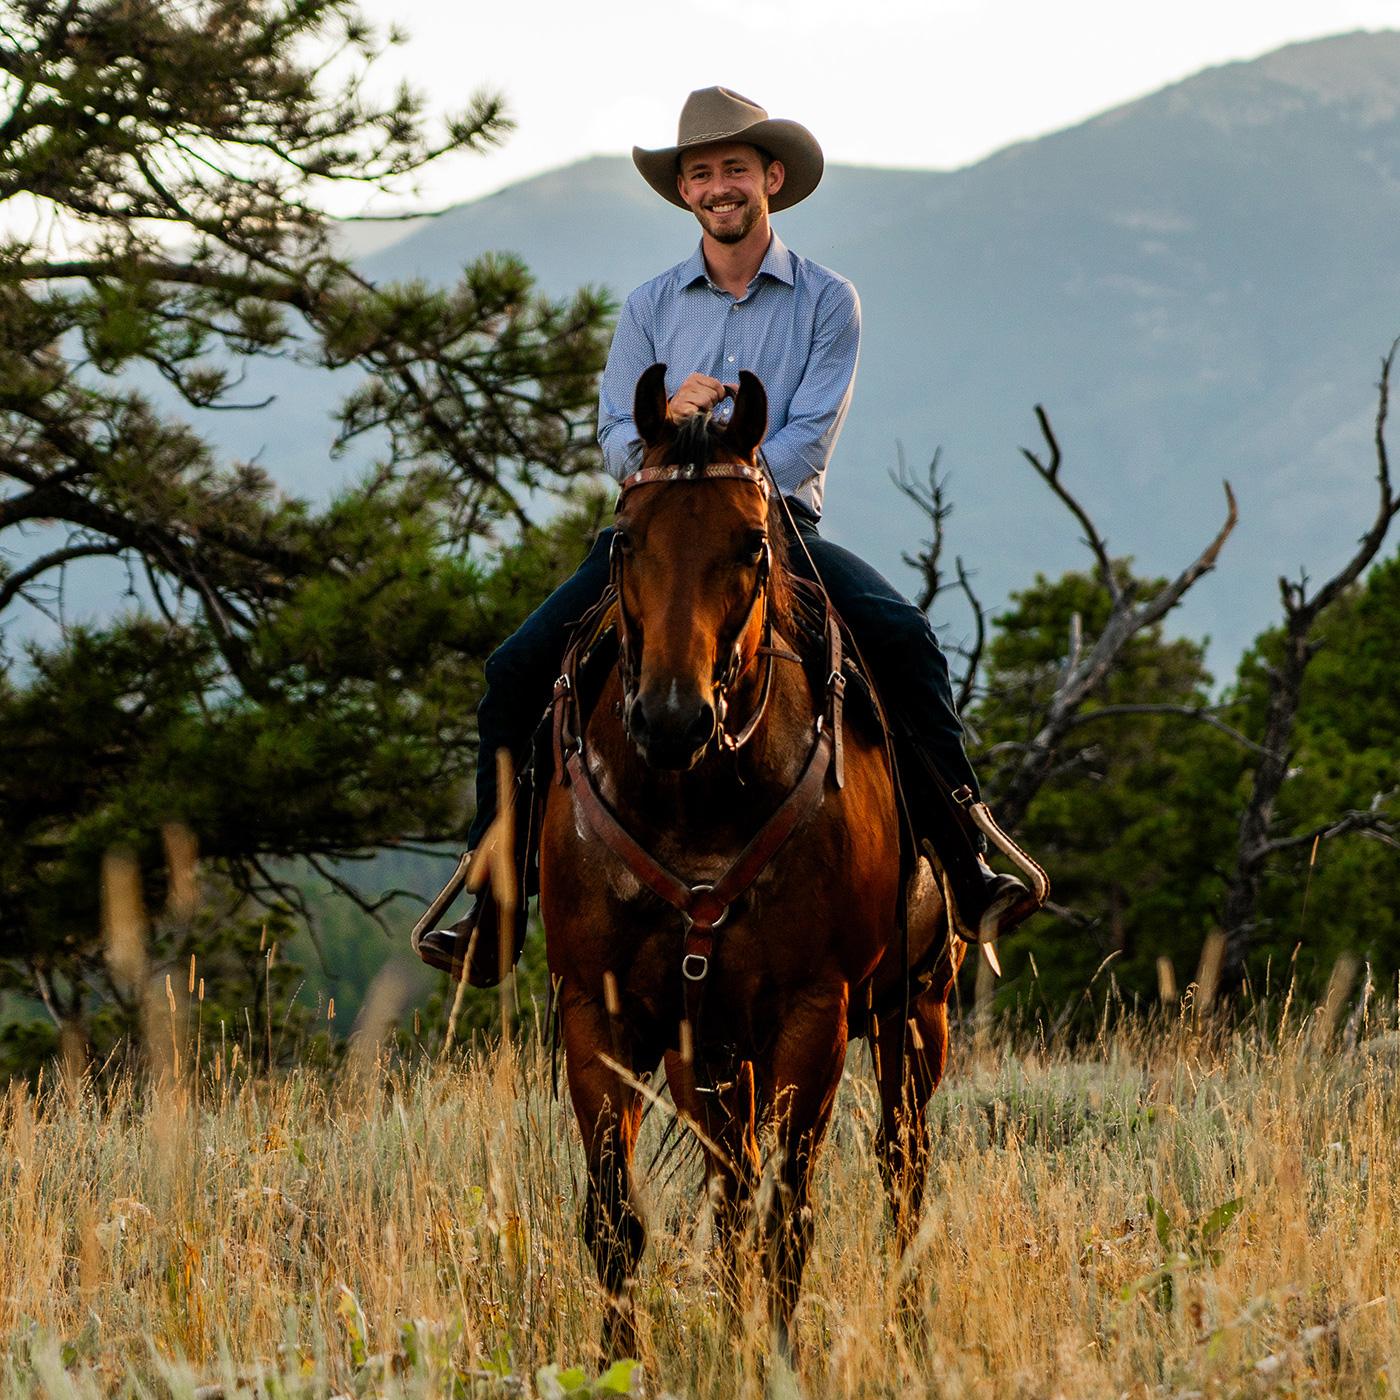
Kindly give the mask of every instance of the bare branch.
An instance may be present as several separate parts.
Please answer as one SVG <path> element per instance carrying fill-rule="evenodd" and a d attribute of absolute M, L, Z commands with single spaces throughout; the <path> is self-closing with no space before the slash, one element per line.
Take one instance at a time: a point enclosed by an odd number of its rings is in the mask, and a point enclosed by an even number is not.
<path fill-rule="evenodd" d="M 1090 916 L 1066 906 L 1061 905 L 1051 900 L 1047 900 L 1043 907 L 1046 912 L 1079 928 L 1087 931 L 1097 926 L 1101 921 L 1100 916 Z"/>
<path fill-rule="evenodd" d="M 1083 638 L 1082 614 L 1077 611 L 1071 617 L 1066 658 L 1062 671 L 1062 675 L 1066 681 L 1072 678 L 1077 670 L 1081 659 Z"/>
<path fill-rule="evenodd" d="M 1104 752 L 1101 746 L 1096 744 L 1076 751 L 1052 766 L 1047 767 L 1042 776 L 1042 783 L 1050 781 L 1065 774 L 1082 768 L 1086 768 L 1104 757 Z"/>
<path fill-rule="evenodd" d="M 62 1030 L 62 1020 L 54 1005 L 48 980 L 44 975 L 43 970 L 36 965 L 31 965 L 37 986 L 43 1003 L 55 1026 Z"/>
<path fill-rule="evenodd" d="M 1378 551 L 1400 506 L 1392 488 L 1385 435 L 1388 413 L 1391 372 L 1400 344 L 1398 337 L 1381 361 L 1381 374 L 1377 385 L 1378 401 L 1374 424 L 1374 439 L 1377 461 L 1378 507 L 1372 526 L 1358 543 L 1358 548 L 1348 563 L 1317 592 L 1310 602 L 1304 603 L 1301 584 L 1295 595 L 1291 589 L 1284 594 L 1285 606 L 1315 618 L 1359 577 Z M 1290 599 L 1296 595 L 1295 607 L 1289 607 Z"/>
<path fill-rule="evenodd" d="M 1027 741 L 1001 741 L 987 748 L 982 755 L 982 759 L 990 759 L 1013 753 L 1022 754 L 1033 748 L 1032 743 Z"/>
<path fill-rule="evenodd" d="M 1262 755 L 1268 752 L 1265 748 L 1219 718 L 1210 708 L 1168 703 L 1143 703 L 1108 705 L 1085 711 L 1081 711 L 1068 718 L 1065 725 L 1066 729 L 1072 729 L 1099 719 L 1118 716 L 1155 714 L 1176 716 L 1201 722 L 1224 734 L 1252 752 Z"/>
<path fill-rule="evenodd" d="M 1349 813 L 1327 826 L 1299 836 L 1278 838 L 1271 835 L 1278 796 L 1290 775 L 1289 758 L 1307 669 L 1321 642 L 1312 634 L 1323 612 L 1360 578 L 1379 550 L 1400 507 L 1392 489 L 1385 432 L 1388 417 L 1390 377 L 1400 343 L 1397 339 L 1382 360 L 1374 432 L 1378 502 L 1374 521 L 1348 562 L 1309 599 L 1306 572 L 1296 582 L 1280 579 L 1285 622 L 1280 659 L 1267 670 L 1268 698 L 1262 738 L 1264 751 L 1255 768 L 1249 796 L 1240 815 L 1234 869 L 1227 882 L 1222 924 L 1228 940 L 1224 974 L 1233 986 L 1242 982 L 1257 912 L 1261 878 L 1268 855 L 1318 838 L 1358 830 L 1389 841 L 1393 829 L 1375 813 Z"/>
<path fill-rule="evenodd" d="M 402 897 L 421 901 L 421 897 L 412 892 L 396 888 L 385 892 L 376 898 L 366 895 L 332 870 L 322 859 L 315 855 L 308 855 L 306 859 L 319 876 L 337 893 L 351 902 L 374 921 L 383 933 L 392 937 L 393 930 L 382 914 L 384 908 Z"/>
<path fill-rule="evenodd" d="M 462 205 L 456 204 L 426 211 L 403 212 L 388 214 L 364 214 L 337 216 L 335 224 L 356 223 L 364 222 L 371 223 L 397 223 L 436 219 L 460 209 Z"/>
<path fill-rule="evenodd" d="M 1334 821 L 1298 835 L 1270 840 L 1265 844 L 1264 855 L 1274 854 L 1287 850 L 1309 845 L 1316 840 L 1325 840 L 1355 832 L 1371 833 L 1390 840 L 1390 844 L 1397 844 L 1394 840 L 1396 830 L 1395 819 L 1383 809 L 1395 797 L 1396 791 L 1374 795 L 1369 809 L 1348 811 Z"/>
<path fill-rule="evenodd" d="M 1022 448 L 1021 453 L 1076 518 L 1085 532 L 1083 541 L 1094 554 L 1100 580 L 1116 604 L 1122 593 L 1116 578 L 1106 542 L 1083 507 L 1059 480 L 1062 457 L 1061 450 L 1043 406 L 1037 404 L 1034 409 L 1042 434 L 1049 449 L 1049 461 L 1045 462 L 1030 450 Z"/>
<path fill-rule="evenodd" d="M 889 473 L 897 488 L 926 515 L 932 527 L 932 536 L 916 556 L 906 553 L 902 556 L 905 563 L 918 572 L 923 581 L 915 604 L 925 613 L 943 589 L 940 562 L 944 544 L 945 522 L 954 508 L 945 497 L 946 479 L 940 480 L 938 474 L 942 448 L 936 449 L 927 471 L 927 485 L 914 480 L 908 469 L 902 443 L 897 443 L 898 471 Z"/>
<path fill-rule="evenodd" d="M 1022 454 L 1080 522 L 1097 562 L 1097 577 L 1109 596 L 1109 616 L 1086 655 L 1081 620 L 1077 613 L 1072 621 L 1065 660 L 1057 666 L 1053 693 L 1045 707 L 1039 732 L 1021 750 L 1009 773 L 998 774 L 997 804 L 1003 825 L 1014 831 L 1041 785 L 1058 769 L 1054 767 L 1056 750 L 1070 729 L 1081 722 L 1080 709 L 1112 672 L 1124 647 L 1137 633 L 1160 622 L 1201 576 L 1212 569 L 1239 516 L 1233 490 L 1225 482 L 1228 510 L 1226 522 L 1205 550 L 1176 578 L 1147 601 L 1135 606 L 1133 585 L 1120 585 L 1103 539 L 1086 510 L 1060 482 L 1062 454 L 1043 407 L 1037 405 L 1036 414 L 1051 452 L 1047 462 L 1024 448 Z"/>
<path fill-rule="evenodd" d="M 229 873 L 236 888 L 265 906 L 279 900 L 284 903 L 306 922 L 314 940 L 317 936 L 314 913 L 300 888 L 292 881 L 281 879 L 268 869 L 263 859 L 249 856 L 247 864 L 263 883 L 259 886 L 246 879 L 246 872 L 236 863 L 230 864 Z"/>
<path fill-rule="evenodd" d="M 971 650 L 965 653 L 966 668 L 958 689 L 957 706 L 959 713 L 968 707 L 973 696 L 977 673 L 985 646 L 986 634 L 986 622 L 985 611 L 973 591 L 961 555 L 955 561 L 959 585 L 966 597 L 973 614 L 975 626 L 975 638 Z"/>
<path fill-rule="evenodd" d="M 1216 537 L 1195 561 L 1154 598 L 1145 604 L 1139 611 L 1141 618 L 1139 628 L 1151 625 L 1160 620 L 1177 604 L 1188 590 L 1201 576 L 1214 568 L 1222 548 L 1238 522 L 1237 502 L 1230 484 L 1227 480 L 1224 485 L 1228 506 L 1227 519 Z"/>

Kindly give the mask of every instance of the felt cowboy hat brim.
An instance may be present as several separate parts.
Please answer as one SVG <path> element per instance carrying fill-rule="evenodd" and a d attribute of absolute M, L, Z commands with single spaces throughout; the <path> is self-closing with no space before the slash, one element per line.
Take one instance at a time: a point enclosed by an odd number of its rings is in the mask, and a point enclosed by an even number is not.
<path fill-rule="evenodd" d="M 770 198 L 770 210 L 777 213 L 798 203 L 812 193 L 822 178 L 824 163 L 821 148 L 810 132 L 796 121 L 769 118 L 764 108 L 725 88 L 716 87 L 692 92 L 681 112 L 677 145 L 654 150 L 633 147 L 633 161 L 641 174 L 658 194 L 683 210 L 687 207 L 677 188 L 678 161 L 685 151 L 708 145 L 739 142 L 760 147 L 784 164 L 784 185 Z"/>

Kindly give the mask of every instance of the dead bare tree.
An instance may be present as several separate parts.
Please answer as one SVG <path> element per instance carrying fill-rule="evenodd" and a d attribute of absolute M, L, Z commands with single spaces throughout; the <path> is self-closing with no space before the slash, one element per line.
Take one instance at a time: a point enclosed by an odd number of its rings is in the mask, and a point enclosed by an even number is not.
<path fill-rule="evenodd" d="M 1279 583 L 1285 618 L 1281 659 L 1265 669 L 1269 700 L 1249 799 L 1241 816 L 1234 869 L 1228 885 L 1222 922 L 1226 938 L 1224 976 L 1228 985 L 1237 985 L 1242 977 L 1257 917 L 1260 882 L 1270 856 L 1319 839 L 1361 830 L 1391 840 L 1394 828 L 1386 807 L 1389 794 L 1379 794 L 1368 811 L 1348 812 L 1315 831 L 1282 837 L 1273 832 L 1276 802 L 1292 767 L 1293 739 L 1307 666 L 1323 643 L 1314 634 L 1323 615 L 1356 582 L 1378 552 L 1400 507 L 1392 489 L 1385 436 L 1391 372 L 1400 343 L 1397 339 L 1382 361 L 1374 433 L 1379 501 L 1374 521 L 1348 562 L 1310 598 L 1306 573 L 1295 582 L 1281 577 Z"/>
<path fill-rule="evenodd" d="M 942 447 L 936 449 L 926 473 L 926 481 L 920 482 L 908 470 L 902 444 L 898 444 L 898 471 L 889 473 L 895 484 L 928 518 L 932 533 L 916 554 L 903 553 L 903 561 L 921 575 L 922 580 L 915 603 L 925 614 L 945 591 L 955 587 L 964 594 L 972 614 L 974 631 L 970 644 L 958 644 L 948 649 L 962 661 L 962 675 L 954 678 L 956 704 L 960 714 L 972 700 L 986 639 L 986 614 L 973 589 L 961 555 L 955 558 L 956 585 L 943 581 L 941 560 L 945 541 L 945 523 L 954 508 L 947 496 L 948 477 L 939 473 Z"/>
<path fill-rule="evenodd" d="M 1054 691 L 1045 709 L 1038 732 L 1026 742 L 996 747 L 1013 760 L 991 782 L 991 798 L 1002 825 L 1013 832 L 1023 820 L 1031 802 L 1047 778 L 1065 764 L 1064 741 L 1074 729 L 1114 713 L 1175 713 L 1206 721 L 1249 743 L 1208 709 L 1171 705 L 1113 706 L 1084 711 L 1082 706 L 1112 673 L 1124 646 L 1139 632 L 1162 620 L 1181 600 L 1198 579 L 1214 567 L 1222 547 L 1237 523 L 1238 511 L 1230 484 L 1224 483 L 1229 515 L 1215 538 L 1188 567 L 1149 598 L 1139 599 L 1134 583 L 1122 579 L 1114 567 L 1106 543 L 1088 513 L 1060 479 L 1062 453 L 1043 406 L 1034 409 L 1049 456 L 1044 457 L 1024 448 L 1021 453 L 1075 518 L 1095 559 L 1095 575 L 1111 601 L 1108 619 L 1099 634 L 1086 649 L 1077 615 Z"/>

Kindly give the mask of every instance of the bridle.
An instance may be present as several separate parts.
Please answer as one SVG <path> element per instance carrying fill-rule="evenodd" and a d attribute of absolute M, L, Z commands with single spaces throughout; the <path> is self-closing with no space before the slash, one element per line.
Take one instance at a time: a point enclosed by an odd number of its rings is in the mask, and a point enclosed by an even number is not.
<path fill-rule="evenodd" d="M 751 739 L 762 720 L 772 692 L 774 657 L 781 656 L 797 661 L 798 657 L 773 646 L 772 567 L 772 545 L 765 531 L 754 588 L 742 618 L 729 645 L 727 657 L 712 678 L 716 726 L 713 741 L 722 751 L 735 753 Z M 677 464 L 643 468 L 623 479 L 616 513 L 620 515 L 628 493 L 639 486 L 708 480 L 741 480 L 757 487 L 767 508 L 771 497 L 771 485 L 764 468 L 737 461 L 733 463 Z M 636 697 L 640 659 L 626 612 L 623 584 L 624 553 L 619 535 L 614 535 L 610 552 L 611 586 L 616 598 L 616 629 L 619 647 L 618 668 L 623 687 L 624 716 L 629 712 Z M 765 666 L 758 704 L 741 730 L 736 735 L 726 727 L 730 695 L 753 661 L 745 662 L 743 642 L 760 607 L 763 615 L 761 643 L 752 656 L 763 656 Z"/>

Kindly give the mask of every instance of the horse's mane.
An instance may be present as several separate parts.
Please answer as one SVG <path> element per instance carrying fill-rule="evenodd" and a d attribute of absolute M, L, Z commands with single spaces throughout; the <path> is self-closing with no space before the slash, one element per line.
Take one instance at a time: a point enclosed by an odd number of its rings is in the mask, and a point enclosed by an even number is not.
<path fill-rule="evenodd" d="M 785 508 L 779 489 L 770 474 L 768 535 L 772 559 L 770 595 L 774 624 L 789 637 L 793 636 L 794 618 L 794 593 L 789 564 Z M 707 410 L 687 417 L 677 425 L 675 442 L 666 455 L 672 462 L 703 467 L 716 460 L 731 461 L 737 459 L 725 442 L 725 427 L 714 420 L 711 412 Z"/>

